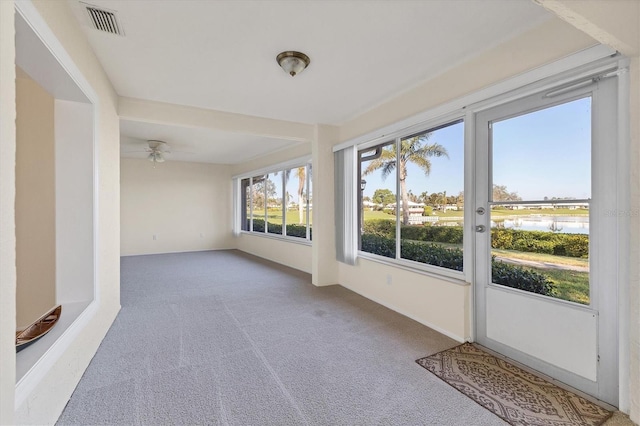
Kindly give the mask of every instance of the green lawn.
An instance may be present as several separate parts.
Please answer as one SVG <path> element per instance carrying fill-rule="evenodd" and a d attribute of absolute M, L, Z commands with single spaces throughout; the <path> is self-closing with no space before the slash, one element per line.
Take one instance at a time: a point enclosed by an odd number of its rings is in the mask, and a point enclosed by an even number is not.
<path fill-rule="evenodd" d="M 521 252 L 522 251 L 496 249 L 492 248 L 492 254 L 501 257 L 506 257 L 515 259 L 549 263 L 561 265 L 584 267 L 588 267 L 589 264 L 587 259 L 578 258 L 541 253 Z"/>
<path fill-rule="evenodd" d="M 282 224 L 282 210 L 278 209 L 268 209 L 268 222 L 276 224 Z M 286 215 L 287 224 L 300 224 L 299 212 L 296 208 L 296 210 L 287 210 Z M 253 212 L 255 217 L 260 218 L 264 218 L 264 210 L 254 210 Z M 312 211 L 310 211 L 310 223 L 312 223 Z M 302 224 L 305 220 L 305 212 L 303 212 Z"/>
<path fill-rule="evenodd" d="M 530 267 L 530 269 L 547 276 L 555 284 L 555 297 L 564 300 L 575 302 L 582 304 L 589 304 L 589 276 L 588 272 L 583 272 L 564 270 L 554 270 Z"/>
<path fill-rule="evenodd" d="M 377 211 L 365 210 L 364 213 L 364 219 L 365 221 L 370 220 L 375 220 L 382 219 L 391 220 L 395 221 L 395 215 L 392 215 L 387 213 L 383 211 Z"/>

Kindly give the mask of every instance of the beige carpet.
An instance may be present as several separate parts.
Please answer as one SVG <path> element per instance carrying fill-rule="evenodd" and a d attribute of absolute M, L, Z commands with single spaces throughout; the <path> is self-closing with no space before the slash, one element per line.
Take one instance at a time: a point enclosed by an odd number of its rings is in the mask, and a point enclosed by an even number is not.
<path fill-rule="evenodd" d="M 444 351 L 418 360 L 416 362 L 479 404 L 513 425 L 551 425 L 555 426 L 582 425 L 597 426 L 602 424 L 610 417 L 612 413 L 585 399 L 484 351 L 468 343 Z"/>

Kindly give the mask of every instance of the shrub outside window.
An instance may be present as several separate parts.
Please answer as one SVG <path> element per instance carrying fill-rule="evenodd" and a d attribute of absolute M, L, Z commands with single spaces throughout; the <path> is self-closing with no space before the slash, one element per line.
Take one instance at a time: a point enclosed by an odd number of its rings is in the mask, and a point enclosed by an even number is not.
<path fill-rule="evenodd" d="M 405 136 L 358 152 L 359 180 L 359 216 L 360 236 L 359 247 L 361 251 L 395 259 L 402 259 L 459 271 L 463 271 L 464 161 L 464 123 L 460 120 L 422 132 Z"/>

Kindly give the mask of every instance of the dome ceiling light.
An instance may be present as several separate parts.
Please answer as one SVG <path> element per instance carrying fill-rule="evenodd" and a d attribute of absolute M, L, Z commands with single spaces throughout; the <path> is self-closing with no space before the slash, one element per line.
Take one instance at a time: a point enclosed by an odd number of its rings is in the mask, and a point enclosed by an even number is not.
<path fill-rule="evenodd" d="M 308 56 L 300 52 L 294 51 L 286 51 L 279 54 L 276 59 L 278 63 L 283 69 L 283 70 L 289 74 L 293 77 L 301 72 L 310 64 L 310 60 Z"/>

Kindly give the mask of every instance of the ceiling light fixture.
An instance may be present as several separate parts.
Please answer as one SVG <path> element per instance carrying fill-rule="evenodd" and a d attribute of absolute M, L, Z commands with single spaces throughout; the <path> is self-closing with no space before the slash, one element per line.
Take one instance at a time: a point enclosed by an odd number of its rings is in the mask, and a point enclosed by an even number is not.
<path fill-rule="evenodd" d="M 165 159 L 161 152 L 156 151 L 149 154 L 148 159 L 150 161 L 154 163 L 161 163 L 165 161 Z"/>
<path fill-rule="evenodd" d="M 279 54 L 276 59 L 278 63 L 283 69 L 283 70 L 289 74 L 293 77 L 301 72 L 310 64 L 310 60 L 308 56 L 300 52 L 294 51 L 286 51 Z"/>

